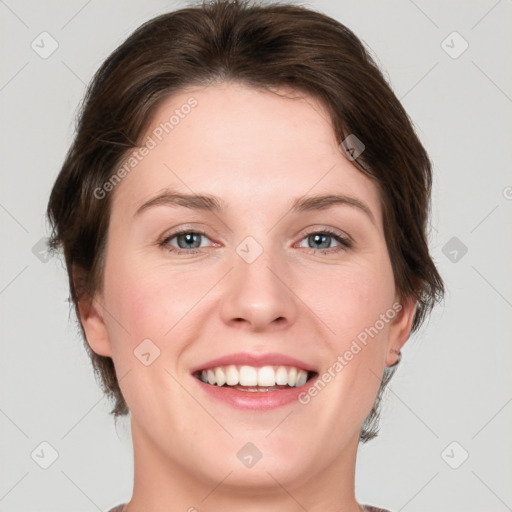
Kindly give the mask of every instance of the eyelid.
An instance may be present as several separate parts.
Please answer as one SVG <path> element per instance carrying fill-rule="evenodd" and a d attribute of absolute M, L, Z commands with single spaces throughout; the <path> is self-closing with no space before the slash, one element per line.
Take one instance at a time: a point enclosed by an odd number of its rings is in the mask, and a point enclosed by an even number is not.
<path fill-rule="evenodd" d="M 312 234 L 323 233 L 337 236 L 351 243 L 355 243 L 355 240 L 347 233 L 337 228 L 330 227 L 318 225 L 314 225 L 306 228 L 300 232 L 297 236 L 301 236 L 303 237 L 308 236 Z"/>
<path fill-rule="evenodd" d="M 181 234 L 193 232 L 204 236 L 211 240 L 211 237 L 206 234 L 206 230 L 196 226 L 194 222 L 189 223 L 181 224 L 167 229 L 162 235 L 157 238 L 159 243 L 167 239 L 172 238 Z M 206 228 L 211 231 L 214 236 L 218 236 L 215 229 L 211 227 Z"/>

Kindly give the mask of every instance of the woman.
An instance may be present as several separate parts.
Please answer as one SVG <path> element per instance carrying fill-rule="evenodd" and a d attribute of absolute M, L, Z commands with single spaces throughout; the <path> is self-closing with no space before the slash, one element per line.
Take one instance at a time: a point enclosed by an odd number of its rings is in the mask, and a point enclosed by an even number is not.
<path fill-rule="evenodd" d="M 400 359 L 401 349 L 443 293 L 443 283 L 429 254 L 426 231 L 432 177 L 429 159 L 399 102 L 356 36 L 335 20 L 302 7 L 287 5 L 252 6 L 241 2 L 220 1 L 159 16 L 140 27 L 100 67 L 86 95 L 76 137 L 52 191 L 48 207 L 53 248 L 63 247 L 72 296 L 90 357 L 106 393 L 114 399 L 114 416 L 130 414 L 134 453 L 134 490 L 130 502 L 111 509 L 116 512 L 187 510 L 232 511 L 376 511 L 382 509 L 358 503 L 353 490 L 357 447 L 377 435 L 379 398 Z"/>

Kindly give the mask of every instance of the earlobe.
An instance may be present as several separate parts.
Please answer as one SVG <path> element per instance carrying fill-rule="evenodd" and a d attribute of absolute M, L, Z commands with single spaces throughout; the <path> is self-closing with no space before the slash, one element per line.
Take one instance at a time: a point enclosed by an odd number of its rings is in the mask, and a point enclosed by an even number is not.
<path fill-rule="evenodd" d="M 413 297 L 407 297 L 399 302 L 401 307 L 394 319 L 391 322 L 388 342 L 386 362 L 386 366 L 391 366 L 397 363 L 400 358 L 400 352 L 409 337 L 417 305 L 417 300 Z"/>
<path fill-rule="evenodd" d="M 75 268 L 73 274 L 75 288 L 78 298 L 78 308 L 80 317 L 80 321 L 84 331 L 87 342 L 92 351 L 99 355 L 111 357 L 111 349 L 108 337 L 107 328 L 104 319 L 104 310 L 100 294 L 95 294 L 91 297 L 85 290 L 84 282 L 85 282 L 83 273 Z"/>

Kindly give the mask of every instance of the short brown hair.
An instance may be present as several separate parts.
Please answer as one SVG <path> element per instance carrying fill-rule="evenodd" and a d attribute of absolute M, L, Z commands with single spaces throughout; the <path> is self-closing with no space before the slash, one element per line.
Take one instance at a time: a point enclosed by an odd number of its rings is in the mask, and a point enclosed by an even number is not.
<path fill-rule="evenodd" d="M 86 340 L 78 309 L 78 300 L 101 289 L 104 256 L 112 193 L 99 200 L 93 192 L 106 182 L 129 151 L 138 146 L 153 113 L 164 99 L 188 86 L 213 84 L 229 80 L 268 90 L 284 85 L 317 98 L 329 111 L 335 134 L 340 143 L 351 134 L 364 143 L 366 149 L 353 163 L 375 182 L 380 192 L 386 241 L 392 265 L 397 292 L 401 298 L 413 297 L 418 301 L 411 332 L 418 328 L 444 291 L 443 282 L 429 254 L 427 232 L 432 176 L 431 163 L 404 109 L 360 40 L 346 27 L 330 17 L 300 6 L 278 4 L 256 5 L 243 0 L 216 0 L 161 15 L 143 24 L 105 60 L 89 85 L 79 116 L 76 136 L 54 185 L 46 212 L 52 227 L 50 246 L 54 251 L 62 246 L 67 267 L 71 297 L 96 376 L 100 378 L 105 392 L 115 401 L 114 416 L 128 414 L 128 408 L 120 389 L 112 359 L 92 352 Z M 360 439 L 364 442 L 377 435 L 379 405 L 383 391 L 394 370 L 387 367 L 373 408 L 362 427 Z"/>

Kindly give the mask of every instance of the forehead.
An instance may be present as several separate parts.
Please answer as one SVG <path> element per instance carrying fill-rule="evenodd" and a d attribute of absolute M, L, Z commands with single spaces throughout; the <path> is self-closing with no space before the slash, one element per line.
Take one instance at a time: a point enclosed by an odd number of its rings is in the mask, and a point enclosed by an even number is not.
<path fill-rule="evenodd" d="M 205 193 L 224 197 L 228 205 L 258 205 L 264 208 L 269 202 L 282 203 L 309 193 L 338 193 L 351 194 L 374 206 L 374 215 L 379 217 L 379 199 L 376 185 L 349 161 L 339 148 L 328 112 L 315 98 L 288 88 L 282 88 L 271 91 L 249 87 L 238 83 L 224 83 L 216 86 L 184 89 L 163 101 L 155 111 L 142 140 L 142 146 L 151 147 L 117 188 L 114 200 L 133 210 L 150 197 L 166 187 L 188 193 Z"/>

